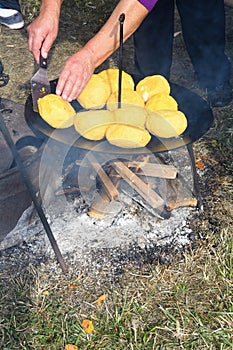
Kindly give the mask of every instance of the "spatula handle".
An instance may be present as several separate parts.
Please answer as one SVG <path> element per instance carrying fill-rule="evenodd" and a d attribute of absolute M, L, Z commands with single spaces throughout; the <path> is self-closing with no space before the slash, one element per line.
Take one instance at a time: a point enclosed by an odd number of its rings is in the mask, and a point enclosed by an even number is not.
<path fill-rule="evenodd" d="M 40 55 L 39 62 L 40 67 L 46 69 L 47 69 L 47 58 L 42 57 L 41 53 Z"/>

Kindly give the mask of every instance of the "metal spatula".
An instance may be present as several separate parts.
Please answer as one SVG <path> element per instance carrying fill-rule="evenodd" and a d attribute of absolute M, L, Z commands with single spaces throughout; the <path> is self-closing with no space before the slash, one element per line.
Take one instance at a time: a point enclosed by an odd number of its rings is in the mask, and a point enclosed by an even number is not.
<path fill-rule="evenodd" d="M 33 110 L 38 113 L 38 99 L 50 93 L 51 93 L 51 89 L 49 79 L 48 81 L 47 66 L 47 59 L 43 58 L 40 54 L 39 66 L 40 66 L 39 70 L 35 73 L 31 80 L 31 87 L 33 106 Z"/>

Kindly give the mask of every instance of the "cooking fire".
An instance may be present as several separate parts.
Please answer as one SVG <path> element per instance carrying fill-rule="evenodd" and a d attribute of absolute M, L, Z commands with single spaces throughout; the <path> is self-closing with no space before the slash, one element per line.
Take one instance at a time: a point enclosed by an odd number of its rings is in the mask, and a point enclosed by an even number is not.
<path fill-rule="evenodd" d="M 169 88 L 172 97 L 171 103 L 180 107 L 177 112 L 183 122 L 174 126 L 170 130 L 166 121 L 158 121 L 165 118 L 173 118 L 173 114 L 165 112 L 164 116 L 156 112 L 156 123 L 153 118 L 153 112 L 147 113 L 145 107 L 133 106 L 129 108 L 122 104 L 117 113 L 114 106 L 115 98 L 109 105 L 109 109 L 82 111 L 75 101 L 71 107 L 78 112 L 73 120 L 70 115 L 70 107 L 65 126 L 52 125 L 58 118 L 47 119 L 47 104 L 38 104 L 42 116 L 33 110 L 32 99 L 30 95 L 25 106 L 25 118 L 28 125 L 37 137 L 44 140 L 40 159 L 39 176 L 39 192 L 42 199 L 42 205 L 39 209 L 44 212 L 57 244 L 62 254 L 74 253 L 79 258 L 91 250 L 112 249 L 127 251 L 133 245 L 146 250 L 150 247 L 163 247 L 171 245 L 181 248 L 189 243 L 193 234 L 188 222 L 196 208 L 201 208 L 201 199 L 192 148 L 192 143 L 199 139 L 209 128 L 213 121 L 213 115 L 205 101 L 195 94 L 184 88 L 172 84 Z M 39 220 L 36 212 L 30 207 L 23 214 L 15 227 L 0 244 L 0 250 L 22 242 L 33 240 L 35 246 L 42 245 L 45 256 L 56 252 L 47 231 L 47 237 L 44 233 L 44 220 Z M 51 90 L 55 89 L 56 81 L 52 81 Z M 140 126 L 143 118 L 145 127 Z M 95 120 L 100 124 L 92 125 Z M 202 120 L 202 129 L 198 128 Z M 59 99 L 57 107 L 62 103 Z M 159 83 L 164 80 L 159 77 Z M 159 132 L 161 136 L 154 136 Z"/>

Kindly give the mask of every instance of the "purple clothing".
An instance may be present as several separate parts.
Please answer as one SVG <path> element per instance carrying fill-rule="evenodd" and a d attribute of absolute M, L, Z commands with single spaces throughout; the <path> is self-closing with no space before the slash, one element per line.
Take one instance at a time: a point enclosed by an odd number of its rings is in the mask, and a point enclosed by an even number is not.
<path fill-rule="evenodd" d="M 149 11 L 151 11 L 154 6 L 157 2 L 159 0 L 137 0 Z"/>

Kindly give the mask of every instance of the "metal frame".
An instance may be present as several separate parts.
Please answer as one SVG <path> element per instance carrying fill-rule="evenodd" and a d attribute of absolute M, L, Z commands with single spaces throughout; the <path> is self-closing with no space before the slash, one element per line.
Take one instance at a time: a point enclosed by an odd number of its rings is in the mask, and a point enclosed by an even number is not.
<path fill-rule="evenodd" d="M 9 112 L 9 110 L 5 109 L 4 105 L 1 101 L 1 96 L 0 98 L 0 129 L 7 144 L 12 154 L 25 185 L 30 195 L 36 210 L 45 230 L 54 252 L 63 272 L 66 273 L 68 272 L 68 269 L 63 258 L 53 234 L 42 207 L 28 175 L 16 146 L 15 145 L 12 139 L 9 131 L 5 123 L 3 115 L 4 112 Z M 0 60 L 0 87 L 7 85 L 10 76 L 3 73 L 3 66 Z"/>

